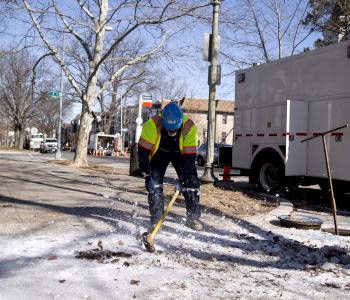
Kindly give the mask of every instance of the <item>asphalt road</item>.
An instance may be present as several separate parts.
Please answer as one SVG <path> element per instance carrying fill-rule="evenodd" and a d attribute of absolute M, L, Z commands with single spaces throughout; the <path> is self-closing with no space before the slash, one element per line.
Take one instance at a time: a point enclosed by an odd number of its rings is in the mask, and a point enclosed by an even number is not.
<path fill-rule="evenodd" d="M 129 169 L 130 157 L 121 157 L 107 156 L 103 157 L 88 155 L 88 159 L 89 163 L 108 165 L 114 166 L 125 169 Z M 55 154 L 41 154 L 34 151 L 33 155 L 37 155 L 43 159 L 51 160 L 55 159 Z M 62 159 L 69 160 L 73 160 L 74 156 L 74 153 L 69 151 L 62 151 Z M 217 178 L 220 178 L 219 174 L 223 174 L 223 168 L 214 167 L 214 173 Z M 176 177 L 175 171 L 170 167 L 168 172 L 167 170 L 167 175 Z M 204 167 L 200 166 L 196 166 L 200 177 L 204 172 Z M 239 176 L 239 181 L 246 182 L 248 181 L 246 177 Z M 239 175 L 239 171 L 231 170 L 231 174 Z"/>
<path fill-rule="evenodd" d="M 329 212 L 331 208 L 329 197 L 321 193 L 318 185 L 304 187 L 300 186 L 298 190 L 292 194 L 284 195 L 287 199 L 293 203 L 295 207 L 303 208 L 307 207 L 313 210 Z M 100 157 L 88 155 L 88 159 L 89 163 L 99 164 L 113 167 L 128 170 L 130 161 L 129 157 L 116 157 L 112 156 Z M 31 156 L 37 160 L 44 161 L 55 160 L 55 154 L 42 154 L 38 152 L 24 153 L 20 153 L 16 152 L 16 159 L 22 160 L 26 160 Z M 231 170 L 231 173 L 236 173 L 236 176 L 232 177 L 237 187 L 244 189 L 258 191 L 254 186 L 248 184 L 248 178 L 244 176 L 239 176 L 239 172 Z M 345 215 L 350 209 L 350 195 L 344 195 L 344 197 L 337 199 L 337 202 L 339 209 L 344 210 Z M 67 160 L 73 160 L 74 156 L 74 152 L 64 151 L 62 153 L 62 159 Z M 175 179 L 176 175 L 175 170 L 170 166 L 167 171 L 166 177 Z M 219 175 L 223 173 L 223 168 L 214 168 L 215 176 L 221 179 Z M 13 154 L 4 152 L 0 154 L 2 158 L 13 157 Z M 197 166 L 199 177 L 204 173 L 204 167 Z M 343 211 L 339 212 L 343 214 Z"/>

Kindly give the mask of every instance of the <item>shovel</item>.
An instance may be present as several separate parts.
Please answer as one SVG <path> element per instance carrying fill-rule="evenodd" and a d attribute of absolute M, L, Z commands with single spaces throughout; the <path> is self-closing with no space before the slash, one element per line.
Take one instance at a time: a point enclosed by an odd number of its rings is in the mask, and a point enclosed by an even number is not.
<path fill-rule="evenodd" d="M 165 219 L 172 207 L 178 196 L 180 191 L 176 190 L 172 198 L 163 213 L 160 219 L 157 223 L 153 228 L 151 232 L 151 233 L 146 232 L 142 234 L 142 239 L 145 247 L 147 251 L 151 252 L 155 252 L 155 238 L 161 227 Z"/>

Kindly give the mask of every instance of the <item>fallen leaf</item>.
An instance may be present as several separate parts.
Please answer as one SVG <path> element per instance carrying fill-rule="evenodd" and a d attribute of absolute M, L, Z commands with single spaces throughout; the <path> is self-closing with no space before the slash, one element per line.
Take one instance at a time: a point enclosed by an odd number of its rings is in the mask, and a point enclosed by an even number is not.
<path fill-rule="evenodd" d="M 129 267 L 130 265 L 130 263 L 126 261 L 123 263 L 123 266 Z"/>
<path fill-rule="evenodd" d="M 118 245 L 124 245 L 124 242 L 120 240 L 118 241 Z"/>
<path fill-rule="evenodd" d="M 49 256 L 48 255 L 47 260 L 53 260 L 57 259 L 57 256 L 53 255 Z"/>
<path fill-rule="evenodd" d="M 138 285 L 140 282 L 140 280 L 130 280 L 130 284 L 134 285 Z"/>
<path fill-rule="evenodd" d="M 63 280 L 59 280 L 59 283 L 63 283 L 67 280 L 61 279 Z"/>

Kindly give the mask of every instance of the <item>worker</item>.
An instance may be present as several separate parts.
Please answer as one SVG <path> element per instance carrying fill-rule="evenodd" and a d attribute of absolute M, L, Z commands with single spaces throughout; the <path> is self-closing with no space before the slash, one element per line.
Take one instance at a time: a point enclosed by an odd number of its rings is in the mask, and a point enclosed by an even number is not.
<path fill-rule="evenodd" d="M 179 180 L 177 187 L 185 198 L 187 215 L 186 221 L 186 225 L 194 230 L 203 230 L 203 225 L 200 219 L 200 208 L 199 204 L 200 198 L 200 186 L 195 164 L 197 151 L 198 131 L 196 126 L 192 120 L 187 116 L 183 115 L 182 108 L 173 101 L 166 105 L 161 114 L 152 117 L 145 123 L 138 143 L 139 163 L 139 167 L 145 178 L 145 186 L 148 192 L 148 199 L 151 223 L 153 227 L 160 219 L 164 209 L 163 181 L 167 167 L 171 162 L 175 169 Z"/>

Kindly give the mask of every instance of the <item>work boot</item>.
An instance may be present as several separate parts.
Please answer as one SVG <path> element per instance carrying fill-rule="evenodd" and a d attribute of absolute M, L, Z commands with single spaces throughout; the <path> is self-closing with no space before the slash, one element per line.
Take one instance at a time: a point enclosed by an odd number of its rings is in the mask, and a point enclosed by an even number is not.
<path fill-rule="evenodd" d="M 164 210 L 164 202 L 163 189 L 161 188 L 155 188 L 153 192 L 148 195 L 149 208 L 151 219 L 151 223 L 153 224 L 157 224 L 157 223 L 161 217 Z"/>
<path fill-rule="evenodd" d="M 197 220 L 200 218 L 201 212 L 200 214 L 199 196 L 199 192 L 198 190 L 192 191 L 187 189 L 187 190 L 183 192 L 186 204 L 186 209 L 187 219 L 190 220 Z"/>
<path fill-rule="evenodd" d="M 187 219 L 186 223 L 185 225 L 193 230 L 198 231 L 202 231 L 204 226 L 203 227 L 203 223 L 199 220 L 195 219 L 196 220 L 191 219 Z"/>

